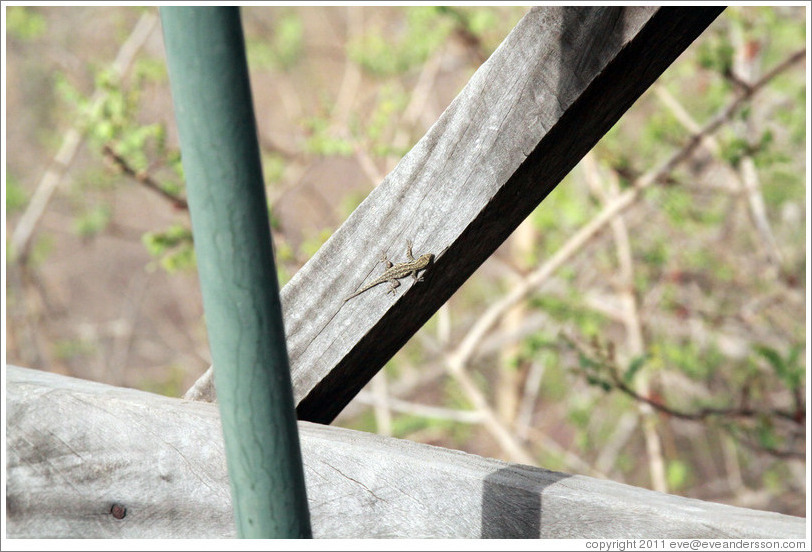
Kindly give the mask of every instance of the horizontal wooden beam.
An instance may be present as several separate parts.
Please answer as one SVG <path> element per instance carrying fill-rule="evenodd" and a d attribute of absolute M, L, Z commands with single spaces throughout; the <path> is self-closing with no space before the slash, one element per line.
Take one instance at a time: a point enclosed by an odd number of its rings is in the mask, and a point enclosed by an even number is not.
<path fill-rule="evenodd" d="M 611 482 L 508 463 L 451 450 L 349 430 L 299 422 L 312 529 L 316 538 L 770 538 L 804 538 L 805 519 L 677 497 Z M 171 398 L 10 366 L 6 373 L 7 429 L 7 537 L 12 538 L 215 538 L 235 536 L 219 416 L 215 405 Z"/>

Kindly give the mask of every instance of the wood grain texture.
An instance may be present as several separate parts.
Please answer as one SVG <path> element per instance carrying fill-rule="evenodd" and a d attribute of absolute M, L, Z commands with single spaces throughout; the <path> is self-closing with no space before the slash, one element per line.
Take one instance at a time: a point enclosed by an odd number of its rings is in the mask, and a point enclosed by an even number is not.
<path fill-rule="evenodd" d="M 299 422 L 312 531 L 319 538 L 804 538 L 805 519 L 666 495 L 621 484 L 506 463 L 451 450 L 339 428 Z M 234 538 L 235 534 L 217 405 L 165 397 L 11 366 L 7 368 L 7 534 L 9 538 Z"/>
<path fill-rule="evenodd" d="M 369 380 L 497 248 L 648 87 L 724 8 L 720 7 L 665 8 L 651 7 L 547 7 L 531 9 L 421 140 L 281 291 L 294 391 L 299 419 L 328 424 Z M 383 253 L 395 262 L 405 260 L 405 240 L 412 239 L 415 254 L 435 253 L 435 264 L 417 284 L 405 281 L 396 298 L 374 289 L 345 303 L 342 299 L 382 272 L 378 261 Z"/>

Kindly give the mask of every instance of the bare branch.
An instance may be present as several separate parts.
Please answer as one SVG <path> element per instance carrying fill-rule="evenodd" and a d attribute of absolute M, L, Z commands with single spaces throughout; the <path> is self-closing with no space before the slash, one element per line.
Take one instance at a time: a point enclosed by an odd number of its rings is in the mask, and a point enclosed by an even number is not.
<path fill-rule="evenodd" d="M 150 177 L 146 172 L 138 171 L 131 166 L 128 161 L 115 152 L 110 145 L 103 146 L 103 153 L 105 157 L 109 161 L 125 174 L 154 192 L 169 200 L 175 208 L 188 210 L 188 204 L 186 200 L 171 193 L 166 190 Z"/>

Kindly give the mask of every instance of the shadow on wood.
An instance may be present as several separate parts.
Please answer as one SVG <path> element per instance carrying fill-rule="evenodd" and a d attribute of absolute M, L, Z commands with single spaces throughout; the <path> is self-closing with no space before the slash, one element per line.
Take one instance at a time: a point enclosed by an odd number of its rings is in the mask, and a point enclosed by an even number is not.
<path fill-rule="evenodd" d="M 482 538 L 512 538 L 535 539 L 542 537 L 543 516 L 542 497 L 545 488 L 567 477 L 569 475 L 527 467 L 521 468 L 509 467 L 500 469 L 485 477 L 483 483 L 481 520 Z M 535 477 L 529 476 L 528 471 Z"/>

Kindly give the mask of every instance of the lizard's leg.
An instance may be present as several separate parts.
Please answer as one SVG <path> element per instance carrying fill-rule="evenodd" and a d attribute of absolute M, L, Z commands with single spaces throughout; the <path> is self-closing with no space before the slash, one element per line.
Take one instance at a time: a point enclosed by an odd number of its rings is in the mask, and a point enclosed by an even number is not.
<path fill-rule="evenodd" d="M 412 249 L 412 242 L 409 240 L 407 240 L 407 256 L 410 262 L 415 260 L 413 256 Z"/>
<path fill-rule="evenodd" d="M 390 289 L 387 292 L 387 294 L 390 293 L 394 295 L 396 294 L 396 288 L 400 286 L 400 282 L 398 280 L 393 278 L 393 279 L 389 280 L 390 285 Z"/>
<path fill-rule="evenodd" d="M 387 255 L 384 253 L 381 257 L 381 262 L 383 262 L 386 266 L 387 269 L 391 268 L 393 265 L 391 261 L 389 261 Z"/>
<path fill-rule="evenodd" d="M 418 277 L 418 270 L 415 270 L 411 272 L 413 279 L 418 282 L 420 282 L 424 281 L 423 275 Z"/>

